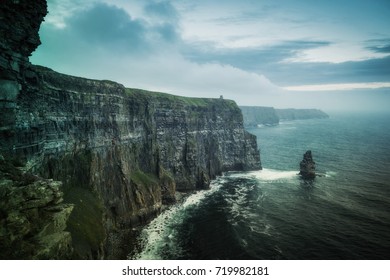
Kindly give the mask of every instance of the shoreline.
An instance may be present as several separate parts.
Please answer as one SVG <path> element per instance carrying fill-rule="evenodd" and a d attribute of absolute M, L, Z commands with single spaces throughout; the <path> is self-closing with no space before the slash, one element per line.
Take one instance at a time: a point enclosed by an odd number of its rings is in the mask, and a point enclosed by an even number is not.
<path fill-rule="evenodd" d="M 200 190 L 192 190 L 187 192 L 180 191 L 176 191 L 175 194 L 176 202 L 167 205 L 163 205 L 160 213 L 153 218 L 148 221 L 144 224 L 135 227 L 131 229 L 126 239 L 128 238 L 128 242 L 125 246 L 130 249 L 125 251 L 127 251 L 125 259 L 128 260 L 143 260 L 135 258 L 135 256 L 143 251 L 143 245 L 139 239 L 144 229 L 151 224 L 152 221 L 157 218 L 165 212 L 173 207 L 178 206 L 184 203 L 189 196 L 198 192 Z"/>

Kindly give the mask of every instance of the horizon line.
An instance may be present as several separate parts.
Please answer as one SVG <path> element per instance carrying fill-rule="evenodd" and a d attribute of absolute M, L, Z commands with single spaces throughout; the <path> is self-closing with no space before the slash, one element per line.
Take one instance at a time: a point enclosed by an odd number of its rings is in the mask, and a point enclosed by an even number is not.
<path fill-rule="evenodd" d="M 308 85 L 292 86 L 280 87 L 288 91 L 334 91 L 343 90 L 366 89 L 371 89 L 390 88 L 390 82 L 370 82 L 366 83 L 351 83 L 329 84 L 320 84 Z"/>

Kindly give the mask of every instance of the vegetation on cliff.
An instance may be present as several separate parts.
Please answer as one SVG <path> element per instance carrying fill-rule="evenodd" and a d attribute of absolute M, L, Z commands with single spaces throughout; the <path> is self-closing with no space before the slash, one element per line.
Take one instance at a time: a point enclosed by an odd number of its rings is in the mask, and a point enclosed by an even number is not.
<path fill-rule="evenodd" d="M 0 155 L 0 258 L 15 259 L 66 259 L 71 258 L 73 252 L 71 235 L 66 229 L 66 224 L 73 208 L 73 204 L 65 204 L 63 201 L 63 194 L 61 190 L 62 183 L 60 182 L 42 178 L 23 171 L 20 162 L 6 159 Z"/>

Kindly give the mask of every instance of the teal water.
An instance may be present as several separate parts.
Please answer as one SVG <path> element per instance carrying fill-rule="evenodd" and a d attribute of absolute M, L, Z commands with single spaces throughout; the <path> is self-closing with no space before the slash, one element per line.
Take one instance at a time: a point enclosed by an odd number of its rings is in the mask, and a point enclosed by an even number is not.
<path fill-rule="evenodd" d="M 199 192 L 187 198 L 185 202 L 169 209 L 150 223 L 141 233 L 139 238 L 140 248 L 129 257 L 139 259 L 390 259 L 390 115 L 382 114 L 332 114 L 329 119 L 296 121 L 282 123 L 278 126 L 257 128 L 249 131 L 257 136 L 264 170 L 251 172 L 232 172 L 218 178 L 213 182 L 210 190 Z M 304 181 L 297 175 L 300 161 L 305 151 L 311 149 L 319 172 L 325 175 L 312 181 Z"/>

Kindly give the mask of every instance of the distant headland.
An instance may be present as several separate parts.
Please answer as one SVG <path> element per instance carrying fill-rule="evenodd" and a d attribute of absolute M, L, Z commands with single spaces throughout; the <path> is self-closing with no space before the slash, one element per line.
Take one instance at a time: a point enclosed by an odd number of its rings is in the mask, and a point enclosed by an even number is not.
<path fill-rule="evenodd" d="M 329 115 L 322 111 L 318 109 L 277 109 L 272 107 L 254 106 L 240 106 L 243 115 L 244 123 L 244 127 L 255 127 L 264 125 L 269 126 L 279 125 L 280 121 L 295 120 L 312 119 L 316 119 L 329 118 Z"/>

